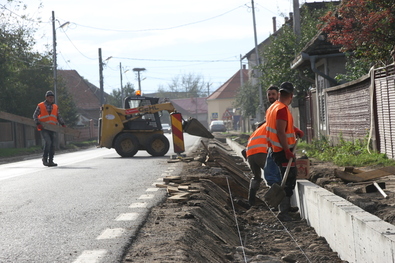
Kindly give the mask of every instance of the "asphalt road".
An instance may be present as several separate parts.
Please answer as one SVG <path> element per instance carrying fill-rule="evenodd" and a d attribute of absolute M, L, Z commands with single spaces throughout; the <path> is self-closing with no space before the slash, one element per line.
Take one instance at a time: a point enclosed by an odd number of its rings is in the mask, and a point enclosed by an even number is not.
<path fill-rule="evenodd" d="M 174 153 L 172 147 L 165 157 L 152 157 L 144 151 L 139 151 L 134 158 L 122 158 L 112 149 L 101 148 L 56 155 L 54 160 L 60 165 L 56 167 L 44 167 L 39 159 L 35 159 L 0 165 L 0 262 L 30 262 L 70 262 L 74 263 L 117 262 L 121 260 L 124 251 L 148 215 L 150 208 L 158 204 L 166 195 L 165 189 L 155 188 L 155 184 L 161 182 L 163 177 L 180 173 L 182 167 L 180 163 L 171 164 L 167 162 Z M 184 134 L 186 153 L 198 143 L 199 137 Z M 167 134 L 171 144 L 171 135 Z"/>

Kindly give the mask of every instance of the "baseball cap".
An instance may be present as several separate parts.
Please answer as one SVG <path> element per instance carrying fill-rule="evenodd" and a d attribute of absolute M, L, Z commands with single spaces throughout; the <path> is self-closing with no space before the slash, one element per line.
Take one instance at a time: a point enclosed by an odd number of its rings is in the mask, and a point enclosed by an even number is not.
<path fill-rule="evenodd" d="M 54 95 L 53 91 L 47 91 L 45 95 L 45 97 L 51 96 L 55 96 Z"/>
<path fill-rule="evenodd" d="M 292 83 L 288 82 L 283 82 L 280 86 L 279 91 L 283 91 L 282 90 L 288 93 L 293 93 L 294 91 L 294 87 Z"/>

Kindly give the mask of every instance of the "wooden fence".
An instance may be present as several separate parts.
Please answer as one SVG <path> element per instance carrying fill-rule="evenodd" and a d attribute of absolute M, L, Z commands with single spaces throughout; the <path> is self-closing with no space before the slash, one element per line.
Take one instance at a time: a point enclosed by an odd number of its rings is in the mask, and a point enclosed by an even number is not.
<path fill-rule="evenodd" d="M 0 148 L 25 148 L 42 144 L 40 132 L 36 130 L 36 125 L 33 119 L 27 118 L 4 112 L 0 112 Z M 47 124 L 43 124 L 46 129 L 57 132 L 58 146 L 64 146 L 70 142 L 75 141 L 91 140 L 97 138 L 98 130 L 91 121 L 88 126 L 84 127 L 72 128 L 58 126 Z"/>
<path fill-rule="evenodd" d="M 337 144 L 341 138 L 347 141 L 354 141 L 357 139 L 364 139 L 368 138 L 374 150 L 387 154 L 388 158 L 395 159 L 395 65 L 393 64 L 385 67 L 372 70 L 370 74 L 363 77 L 357 80 L 333 87 L 328 88 L 324 91 L 325 95 L 325 114 L 326 118 L 325 129 L 321 129 L 318 124 L 317 115 L 319 111 L 315 92 L 313 92 L 308 102 L 311 106 L 309 114 L 312 120 L 311 125 L 307 125 L 308 131 L 308 139 L 321 139 L 322 136 L 326 136 L 333 144 Z"/>

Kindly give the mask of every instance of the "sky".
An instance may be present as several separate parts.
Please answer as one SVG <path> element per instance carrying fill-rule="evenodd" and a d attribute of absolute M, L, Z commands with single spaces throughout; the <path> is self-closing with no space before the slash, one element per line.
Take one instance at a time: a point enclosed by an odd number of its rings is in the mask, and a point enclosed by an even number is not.
<path fill-rule="evenodd" d="M 110 1 L 92 0 L 70 0 L 66 1 L 50 0 L 20 0 L 28 7 L 24 10 L 11 9 L 14 16 L 21 16 L 25 14 L 33 18 L 41 18 L 42 22 L 38 27 L 35 36 L 36 43 L 35 50 L 42 51 L 53 48 L 52 20 L 52 10 L 55 14 L 56 42 L 58 69 L 75 70 L 83 77 L 100 88 L 99 61 L 99 47 L 104 61 L 103 73 L 104 91 L 110 93 L 115 89 L 120 89 L 122 76 L 122 84 L 131 83 L 138 90 L 137 74 L 132 68 L 146 68 L 140 72 L 142 94 L 156 92 L 159 87 L 166 89 L 173 80 L 184 75 L 200 76 L 209 86 L 207 90 L 210 94 L 232 77 L 241 67 L 240 57 L 252 50 L 255 45 L 251 0 L 144 0 L 114 0 Z M 277 17 L 277 29 L 283 24 L 285 16 L 292 12 L 293 0 L 255 0 L 255 20 L 258 44 L 274 33 L 272 17 Z M 300 5 L 307 0 L 299 0 Z M 66 22 L 70 22 L 61 28 Z"/>

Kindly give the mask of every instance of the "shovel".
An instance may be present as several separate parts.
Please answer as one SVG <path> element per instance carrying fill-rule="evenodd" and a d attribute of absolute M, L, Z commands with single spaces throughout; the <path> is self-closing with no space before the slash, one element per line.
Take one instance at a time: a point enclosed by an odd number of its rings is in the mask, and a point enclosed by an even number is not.
<path fill-rule="evenodd" d="M 271 186 L 269 190 L 265 193 L 264 198 L 267 204 L 268 204 L 273 207 L 277 207 L 281 202 L 286 195 L 284 188 L 286 181 L 287 180 L 291 165 L 293 161 L 292 157 L 288 162 L 281 184 L 281 186 L 275 183 Z M 298 143 L 298 139 L 297 138 L 293 152 L 294 153 L 295 153 L 297 144 Z"/>

